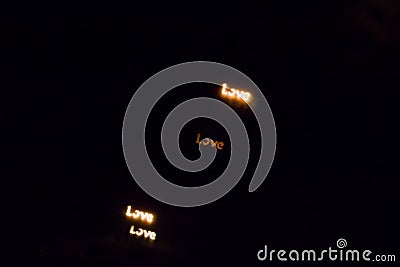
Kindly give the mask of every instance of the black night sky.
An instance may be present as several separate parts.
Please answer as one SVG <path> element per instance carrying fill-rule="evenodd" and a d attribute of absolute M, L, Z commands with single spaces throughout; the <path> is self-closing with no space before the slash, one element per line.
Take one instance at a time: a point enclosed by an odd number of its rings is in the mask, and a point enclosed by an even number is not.
<path fill-rule="evenodd" d="M 399 185 L 397 140 L 400 63 L 400 4 L 395 1 L 337 1 L 333 4 L 277 3 L 249 10 L 237 5 L 238 10 L 216 12 L 204 6 L 172 14 L 162 7 L 112 6 L 100 4 L 71 6 L 51 5 L 25 1 L 2 4 L 8 30 L 2 38 L 6 45 L 6 81 L 2 95 L 1 119 L 5 129 L 2 181 L 14 181 L 18 188 L 9 201 L 17 206 L 14 212 L 25 217 L 15 223 L 18 233 L 13 238 L 15 260 L 28 258 L 20 255 L 33 255 L 36 266 L 264 266 L 268 265 L 287 266 L 281 262 L 259 262 L 256 254 L 265 245 L 277 249 L 316 249 L 334 246 L 339 238 L 345 238 L 351 248 L 370 249 L 378 253 L 393 253 L 399 258 Z M 260 188 L 251 194 L 247 190 L 259 156 L 260 133 L 251 111 L 245 106 L 234 107 L 249 131 L 251 150 L 250 160 L 244 176 L 233 190 L 214 203 L 196 208 L 180 208 L 161 203 L 148 195 L 135 183 L 126 165 L 122 149 L 122 124 L 127 105 L 138 87 L 158 71 L 179 63 L 198 60 L 219 62 L 234 67 L 249 76 L 263 92 L 273 112 L 277 131 L 277 144 L 274 162 L 267 178 Z M 185 126 L 180 137 L 183 154 L 193 159 L 200 155 L 194 140 L 198 131 L 227 142 L 209 169 L 197 174 L 189 174 L 175 169 L 163 155 L 160 140 L 161 124 L 173 107 L 187 99 L 203 95 L 220 99 L 219 87 L 209 84 L 196 83 L 176 88 L 162 99 L 151 113 L 146 136 L 150 157 L 160 172 L 169 180 L 180 185 L 195 186 L 207 184 L 220 175 L 230 158 L 228 135 L 219 124 L 201 118 Z M 129 236 L 130 225 L 136 223 L 125 216 L 127 205 L 156 214 L 156 221 L 147 228 L 158 233 L 155 243 Z M 23 234 L 29 224 L 29 235 Z"/>

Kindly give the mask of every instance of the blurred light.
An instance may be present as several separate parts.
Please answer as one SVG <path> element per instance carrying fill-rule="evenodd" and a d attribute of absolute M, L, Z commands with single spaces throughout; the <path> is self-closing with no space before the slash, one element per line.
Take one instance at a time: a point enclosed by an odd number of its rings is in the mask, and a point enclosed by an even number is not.
<path fill-rule="evenodd" d="M 248 92 L 239 90 L 232 88 L 228 88 L 227 84 L 225 82 L 222 86 L 222 90 L 221 91 L 223 96 L 227 96 L 231 98 L 235 98 L 242 99 L 247 102 L 248 101 L 250 100 L 251 94 Z"/>
<path fill-rule="evenodd" d="M 217 147 L 218 150 L 221 150 L 223 148 L 224 144 L 224 142 L 219 141 L 215 141 L 209 138 L 206 138 L 203 140 L 200 139 L 200 133 L 198 133 L 197 136 L 196 140 L 196 144 L 200 144 L 206 146 L 206 145 L 210 145 L 212 147 Z"/>
<path fill-rule="evenodd" d="M 138 219 L 142 221 L 145 221 L 149 223 L 152 223 L 154 219 L 154 215 L 150 213 L 141 211 L 139 210 L 135 210 L 133 214 L 131 211 L 131 205 L 127 206 L 126 216 L 128 217 L 132 217 L 134 219 Z"/>
<path fill-rule="evenodd" d="M 133 224 L 130 229 L 130 234 L 132 235 L 136 235 L 138 237 L 143 237 L 145 239 L 149 239 L 153 241 L 156 239 L 156 233 L 152 231 L 149 231 L 141 228 L 137 228 L 139 229 L 135 231 L 135 228 Z"/>

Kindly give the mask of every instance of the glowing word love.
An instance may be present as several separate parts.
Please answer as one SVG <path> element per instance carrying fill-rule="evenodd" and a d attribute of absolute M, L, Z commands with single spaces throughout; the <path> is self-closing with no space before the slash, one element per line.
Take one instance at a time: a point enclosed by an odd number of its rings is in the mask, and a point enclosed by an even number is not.
<path fill-rule="evenodd" d="M 245 101 L 249 101 L 251 96 L 252 95 L 248 92 L 239 90 L 232 88 L 228 88 L 226 83 L 224 83 L 222 89 L 222 95 L 231 97 L 235 98 L 234 97 L 245 100 Z"/>
<path fill-rule="evenodd" d="M 196 142 L 197 144 L 201 144 L 206 146 L 207 145 L 211 145 L 212 147 L 216 146 L 217 148 L 217 149 L 221 150 L 224 145 L 224 143 L 219 141 L 214 141 L 208 138 L 204 138 L 206 139 L 202 141 L 200 141 L 200 133 L 198 133 L 197 136 Z"/>
<path fill-rule="evenodd" d="M 128 217 L 132 217 L 133 219 L 137 219 L 143 221 L 147 221 L 148 223 L 152 223 L 154 219 L 154 215 L 150 213 L 141 211 L 139 210 L 135 210 L 132 214 L 131 210 L 131 206 L 129 206 L 127 207 L 126 216 Z"/>
<path fill-rule="evenodd" d="M 143 237 L 144 239 L 148 239 L 154 241 L 156 238 L 156 233 L 152 231 L 149 231 L 141 228 L 137 228 L 139 229 L 135 231 L 135 228 L 133 224 L 130 229 L 130 234 L 132 235 L 136 235 L 138 237 Z"/>

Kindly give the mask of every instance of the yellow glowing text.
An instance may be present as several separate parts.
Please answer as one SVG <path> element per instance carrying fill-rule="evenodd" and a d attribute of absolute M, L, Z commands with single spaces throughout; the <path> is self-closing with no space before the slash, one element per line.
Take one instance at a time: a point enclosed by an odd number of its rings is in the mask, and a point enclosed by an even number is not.
<path fill-rule="evenodd" d="M 197 136 L 196 143 L 199 144 L 206 145 L 204 146 L 209 145 L 213 147 L 217 147 L 217 149 L 221 150 L 223 148 L 224 144 L 223 142 L 217 141 L 213 141 L 213 140 L 209 138 L 205 138 L 202 142 L 200 138 L 200 133 L 198 133 Z"/>
<path fill-rule="evenodd" d="M 152 223 L 154 219 L 154 215 L 150 213 L 141 211 L 139 210 L 135 210 L 133 213 L 131 206 L 127 206 L 126 216 L 128 217 L 132 217 L 134 219 L 149 222 L 147 223 Z"/>
<path fill-rule="evenodd" d="M 140 228 L 139 227 L 136 231 L 134 225 L 132 225 L 130 229 L 130 234 L 139 237 L 153 241 L 156 239 L 156 234 L 155 232 Z"/>
<path fill-rule="evenodd" d="M 222 87 L 222 91 L 221 91 L 223 96 L 227 96 L 233 98 L 244 99 L 242 100 L 249 101 L 251 96 L 251 95 L 249 92 L 238 90 L 234 88 L 228 88 L 227 84 L 225 82 Z"/>

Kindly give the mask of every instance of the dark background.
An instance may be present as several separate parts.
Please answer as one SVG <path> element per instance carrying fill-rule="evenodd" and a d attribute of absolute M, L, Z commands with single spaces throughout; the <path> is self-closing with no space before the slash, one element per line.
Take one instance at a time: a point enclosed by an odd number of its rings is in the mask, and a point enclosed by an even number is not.
<path fill-rule="evenodd" d="M 169 7 L 112 6 L 105 4 L 56 5 L 18 1 L 2 4 L 6 20 L 6 71 L 1 110 L 5 136 L 3 140 L 5 170 L 1 180 L 15 182 L 18 190 L 5 202 L 17 205 L 12 214 L 23 215 L 23 219 L 15 219 L 16 234 L 12 235 L 15 260 L 32 255 L 39 266 L 161 266 L 266 265 L 256 259 L 256 253 L 266 245 L 274 249 L 313 249 L 335 247 L 337 238 L 345 238 L 353 249 L 370 249 L 377 253 L 394 254 L 399 251 L 399 178 L 397 166 L 398 103 L 400 46 L 400 5 L 395 1 L 370 0 L 312 4 L 302 2 L 273 4 L 251 10 L 241 6 L 235 11 L 217 11 L 205 4 L 172 14 Z M 136 89 L 147 79 L 160 70 L 178 63 L 198 60 L 207 60 L 227 64 L 243 72 L 253 80 L 263 92 L 273 112 L 277 129 L 277 148 L 274 163 L 266 180 L 258 190 L 250 194 L 247 189 L 258 158 L 259 131 L 248 110 L 238 108 L 251 134 L 252 152 L 248 169 L 238 185 L 224 197 L 212 204 L 195 208 L 177 208 L 158 202 L 140 189 L 132 178 L 124 161 L 121 139 L 123 118 L 127 106 Z M 158 240 L 152 244 L 129 236 L 130 221 L 124 215 L 127 204 L 154 213 L 157 221 L 149 228 L 157 232 Z M 162 160 L 160 147 L 151 142 L 152 159 L 160 158 L 159 168 L 178 183 L 207 183 L 221 171 L 229 155 L 220 155 L 220 164 L 204 174 L 191 177 L 183 176 Z M 181 91 L 177 87 L 174 99 L 192 97 L 196 89 Z M 191 133 L 207 128 L 208 123 L 199 121 L 186 130 Z M 197 154 L 189 136 L 183 151 L 189 156 Z M 208 85 L 194 84 L 210 93 L 217 88 Z M 156 116 L 149 126 L 156 128 L 161 118 Z M 160 109 L 167 109 L 171 102 L 159 102 Z M 222 138 L 228 138 L 222 130 L 214 130 Z"/>

